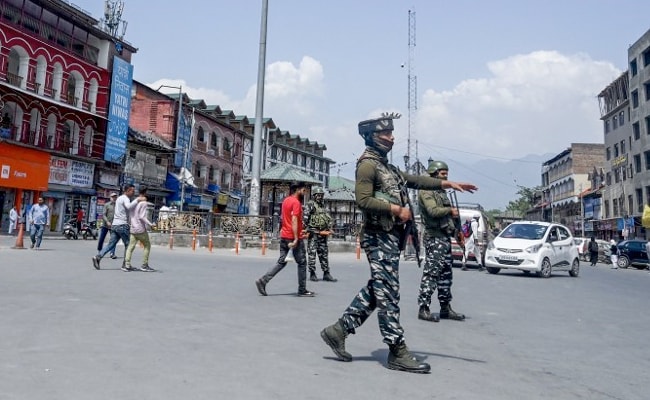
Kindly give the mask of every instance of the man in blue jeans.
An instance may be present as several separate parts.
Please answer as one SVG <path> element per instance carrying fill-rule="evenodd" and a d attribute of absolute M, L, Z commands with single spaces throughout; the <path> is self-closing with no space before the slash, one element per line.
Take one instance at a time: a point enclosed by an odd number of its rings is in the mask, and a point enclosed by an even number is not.
<path fill-rule="evenodd" d="M 115 208 L 111 230 L 111 235 L 109 244 L 100 251 L 98 255 L 94 256 L 92 260 L 94 268 L 100 270 L 100 261 L 108 253 L 114 253 L 117 242 L 121 239 L 125 246 L 125 250 L 128 247 L 130 234 L 130 228 L 128 223 L 129 219 L 129 212 L 141 201 L 145 201 L 146 197 L 140 196 L 133 200 L 130 198 L 134 195 L 135 189 L 133 184 L 127 184 L 123 194 L 119 196 L 115 204 Z M 123 263 L 121 269 L 126 272 L 134 270 Z"/>
<path fill-rule="evenodd" d="M 38 250 L 40 247 L 45 226 L 49 226 L 49 208 L 45 205 L 42 197 L 38 197 L 38 204 L 32 206 L 29 212 L 30 230 L 31 248 Z"/>

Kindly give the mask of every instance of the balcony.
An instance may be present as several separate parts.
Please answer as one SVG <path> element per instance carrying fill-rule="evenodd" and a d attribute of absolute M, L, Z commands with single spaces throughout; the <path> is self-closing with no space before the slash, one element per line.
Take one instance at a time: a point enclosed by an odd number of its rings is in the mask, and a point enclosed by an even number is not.
<path fill-rule="evenodd" d="M 8 83 L 12 85 L 17 87 L 21 87 L 21 84 L 23 79 L 24 78 L 19 75 L 7 72 L 7 79 Z"/>

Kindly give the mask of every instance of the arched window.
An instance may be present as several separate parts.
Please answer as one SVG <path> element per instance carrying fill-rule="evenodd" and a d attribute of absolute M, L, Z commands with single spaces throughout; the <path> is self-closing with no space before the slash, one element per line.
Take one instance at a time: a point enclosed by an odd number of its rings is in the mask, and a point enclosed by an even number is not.
<path fill-rule="evenodd" d="M 210 144 L 213 148 L 217 148 L 218 144 L 217 143 L 217 139 L 218 137 L 216 132 L 213 132 L 211 135 L 210 140 Z"/>
<path fill-rule="evenodd" d="M 197 135 L 197 140 L 202 143 L 205 142 L 205 133 L 203 128 L 199 126 L 198 128 Z"/>

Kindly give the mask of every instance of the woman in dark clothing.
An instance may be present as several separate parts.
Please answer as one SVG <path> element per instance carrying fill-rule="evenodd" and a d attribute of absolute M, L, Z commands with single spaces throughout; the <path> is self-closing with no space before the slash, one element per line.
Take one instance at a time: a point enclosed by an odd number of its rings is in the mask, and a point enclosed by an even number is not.
<path fill-rule="evenodd" d="M 595 237 L 592 236 L 588 246 L 588 248 L 590 255 L 590 260 L 591 266 L 596 266 L 598 259 L 598 245 L 596 241 L 595 242 Z"/>

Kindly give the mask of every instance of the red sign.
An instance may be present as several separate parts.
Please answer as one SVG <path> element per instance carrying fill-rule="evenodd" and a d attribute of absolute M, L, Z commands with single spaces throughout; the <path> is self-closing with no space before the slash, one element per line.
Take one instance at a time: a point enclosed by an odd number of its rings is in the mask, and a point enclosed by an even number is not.
<path fill-rule="evenodd" d="M 49 153 L 13 145 L 6 143 L 0 143 L 0 186 L 10 188 L 16 188 L 39 191 L 44 191 L 48 190 L 48 185 L 50 156 Z"/>

